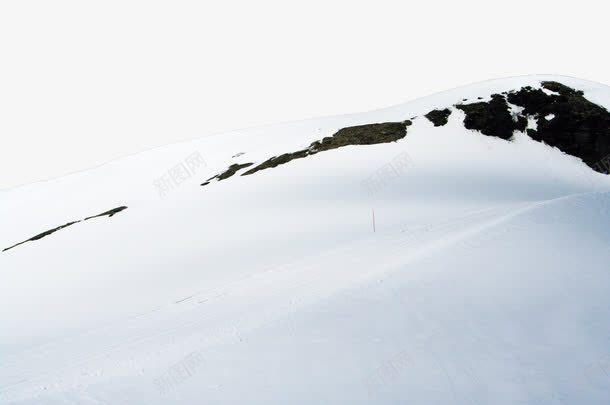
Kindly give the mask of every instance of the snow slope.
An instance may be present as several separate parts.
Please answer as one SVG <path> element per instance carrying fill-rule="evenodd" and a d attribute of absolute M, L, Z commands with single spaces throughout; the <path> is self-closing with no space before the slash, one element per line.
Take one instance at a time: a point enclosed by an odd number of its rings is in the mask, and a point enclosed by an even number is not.
<path fill-rule="evenodd" d="M 379 111 L 235 131 L 151 150 L 59 179 L 0 191 L 0 248 L 11 246 L 46 230 L 121 206 L 129 208 L 111 218 L 102 217 L 80 222 L 37 241 L 32 241 L 0 253 L 0 403 L 51 404 L 279 403 L 550 404 L 607 404 L 610 400 L 610 177 L 590 170 L 581 160 L 517 133 L 511 143 L 463 128 L 464 114 L 455 108 L 446 126 L 434 127 L 423 115 L 434 109 L 552 79 L 583 91 L 589 100 L 610 108 L 610 88 L 597 84 L 564 77 L 532 76 L 491 81 L 457 89 Z M 414 118 L 406 137 L 394 143 L 338 148 L 248 176 L 236 176 L 201 188 L 199 184 L 235 163 L 261 162 L 272 156 L 297 150 L 348 126 Z M 161 193 L 157 186 L 182 163 L 200 155 L 205 161 L 178 185 Z"/>

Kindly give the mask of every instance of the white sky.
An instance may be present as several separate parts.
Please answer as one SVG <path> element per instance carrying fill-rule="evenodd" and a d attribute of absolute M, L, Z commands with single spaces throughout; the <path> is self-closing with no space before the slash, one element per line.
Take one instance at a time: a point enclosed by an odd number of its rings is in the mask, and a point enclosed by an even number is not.
<path fill-rule="evenodd" d="M 605 3 L 598 1 L 561 2 L 555 1 L 369 1 L 197 1 L 6 1 L 0 3 L 0 188 L 46 179 L 98 165 L 114 158 L 172 142 L 238 128 L 304 118 L 377 109 L 461 85 L 497 77 L 541 73 L 569 75 L 610 84 L 610 70 L 607 44 L 610 34 Z"/>

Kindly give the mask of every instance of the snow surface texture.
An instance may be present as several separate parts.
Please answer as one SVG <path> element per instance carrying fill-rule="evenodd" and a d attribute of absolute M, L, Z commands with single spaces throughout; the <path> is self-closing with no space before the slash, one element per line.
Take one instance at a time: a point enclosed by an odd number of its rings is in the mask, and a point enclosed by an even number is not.
<path fill-rule="evenodd" d="M 436 127 L 424 115 L 434 110 L 529 85 L 539 89 L 541 81 L 554 80 L 581 91 L 589 101 L 610 108 L 610 89 L 602 85 L 564 77 L 534 76 L 492 81 L 456 89 L 385 110 L 242 130 L 159 148 L 60 179 L 0 191 L 0 248 L 8 247 L 47 230 L 118 207 L 130 207 L 116 216 L 91 218 L 0 254 L 0 404 L 105 404 L 304 403 L 521 404 L 609 404 L 610 395 L 610 176 L 596 172 L 579 160 L 517 131 L 510 142 L 463 128 L 464 112 L 452 106 L 447 124 Z M 199 185 L 234 164 L 259 163 L 283 153 L 297 151 L 348 126 L 413 119 L 405 137 L 389 144 L 348 146 L 326 151 L 246 176 L 237 174 L 217 183 Z"/>

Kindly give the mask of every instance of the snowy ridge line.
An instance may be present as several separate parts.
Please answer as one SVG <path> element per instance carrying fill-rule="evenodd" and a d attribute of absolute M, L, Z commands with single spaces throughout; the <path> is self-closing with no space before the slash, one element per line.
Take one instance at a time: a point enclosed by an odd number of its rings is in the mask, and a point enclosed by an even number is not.
<path fill-rule="evenodd" d="M 557 128 L 547 128 L 543 134 L 540 122 L 548 119 L 551 114 L 542 119 L 537 111 L 524 113 L 528 103 L 539 103 L 535 96 L 540 93 L 549 98 L 547 104 L 560 103 L 559 109 L 565 110 L 564 106 L 569 105 L 567 117 L 558 117 L 571 122 L 585 113 L 589 114 L 583 122 L 578 122 L 579 128 L 589 126 L 592 119 L 596 124 L 610 126 L 610 114 L 603 108 L 583 97 L 583 92 L 553 81 L 543 81 L 540 88 L 526 87 L 503 94 L 493 94 L 490 102 L 479 102 L 467 104 L 457 104 L 452 107 L 462 110 L 467 114 L 463 124 L 468 128 L 479 131 L 483 134 L 509 140 L 513 139 L 515 131 L 526 133 L 531 138 L 539 142 L 549 143 L 563 152 L 578 158 L 595 170 L 606 173 L 610 164 L 610 154 L 599 155 L 600 151 L 595 151 L 593 157 L 583 151 L 588 150 L 586 142 L 573 147 L 574 137 L 569 145 L 565 145 L 564 133 L 560 136 L 556 134 Z M 239 176 L 245 176 L 270 168 L 285 164 L 295 159 L 301 159 L 325 151 L 352 145 L 371 145 L 398 141 L 407 135 L 407 127 L 413 123 L 408 120 L 401 122 L 390 122 L 361 125 L 342 128 L 333 135 L 314 142 L 304 149 L 271 157 Z M 200 185 L 208 185 L 213 178 L 219 181 L 232 177 L 237 171 L 255 164 L 251 162 L 242 164 L 234 163 L 224 172 L 212 177 Z M 2 250 L 6 251 L 26 242 L 40 239 L 80 221 L 73 221 L 35 236 Z M 588 133 L 593 139 L 595 145 L 604 145 L 603 133 L 603 128 Z M 530 128 L 530 121 L 538 116 L 538 123 L 536 129 Z M 446 109 L 447 115 L 444 121 L 436 126 L 444 126 L 452 110 Z M 561 93 L 561 97 L 553 91 L 548 89 L 554 89 Z M 562 101 L 562 97 L 570 100 L 570 102 Z M 512 118 L 508 110 L 514 110 Z M 519 107 L 512 103 L 523 103 Z M 584 102 L 587 107 L 581 107 Z M 571 107 L 571 103 L 578 107 Z M 545 104 L 546 109 L 551 108 Z"/>
<path fill-rule="evenodd" d="M 557 86 L 560 90 L 558 91 L 566 91 L 568 95 L 576 97 L 575 95 L 582 96 L 582 91 L 573 89 L 569 87 L 554 81 L 542 81 L 542 84 L 537 86 L 531 86 L 521 87 L 521 90 L 518 91 L 522 93 L 526 89 L 531 92 L 535 90 L 546 90 L 545 94 L 548 93 L 554 93 L 549 91 L 544 87 L 553 86 Z M 333 140 L 336 136 L 340 134 L 344 131 L 360 127 L 373 127 L 378 126 L 383 124 L 370 124 L 363 124 L 355 126 L 347 126 L 339 129 L 334 135 L 326 137 L 322 139 L 322 144 L 320 140 L 314 142 L 310 145 L 318 144 L 316 145 L 324 145 L 324 141 L 329 140 L 327 139 Z M 606 156 L 596 160 L 592 164 L 591 162 L 587 162 L 590 166 L 596 168 L 595 170 L 602 170 L 601 168 L 607 166 L 603 166 L 602 163 L 605 164 L 605 160 L 609 159 L 610 155 Z M 455 110 L 457 108 L 467 107 L 477 105 L 485 105 L 485 102 L 478 101 L 478 102 L 467 104 L 456 104 L 451 107 L 451 110 Z M 263 166 L 266 163 L 275 159 L 284 156 L 280 155 L 268 159 L 259 164 L 258 166 L 245 173 L 242 173 L 241 176 L 248 175 L 251 171 Z M 488 120 L 494 117 L 495 112 L 489 111 L 485 111 L 485 107 L 481 107 L 478 109 L 482 109 L 484 113 L 492 117 L 482 117 Z M 343 141 L 338 145 L 330 145 L 334 148 L 345 146 L 353 144 L 360 144 L 358 143 L 349 143 L 345 144 Z M 474 129 L 478 129 L 484 134 L 492 136 L 497 136 L 485 132 L 485 127 L 480 128 L 475 126 Z M 515 93 L 516 90 L 502 92 L 502 94 L 506 94 L 515 96 L 519 92 Z M 312 149 L 313 146 L 311 146 L 307 149 L 302 151 L 313 151 L 317 153 L 317 149 Z M 527 131 L 528 135 L 532 135 L 528 132 L 531 130 L 535 132 L 539 129 L 531 129 L 528 125 Z M 374 142 L 389 142 L 386 138 L 385 140 L 377 140 Z M 57 230 L 63 228 L 61 227 L 55 229 L 47 232 L 52 233 Z M 516 105 L 509 103 L 505 104 L 512 108 Z M 63 226 L 69 226 L 77 222 L 71 222 Z M 475 115 L 477 116 L 483 113 L 479 110 Z M 11 249 L 17 245 L 14 245 L 10 247 L 3 250 Z M 528 116 L 528 119 L 532 119 L 531 112 Z M 523 111 L 523 107 L 519 107 L 519 111 Z M 508 121 L 511 121 L 511 126 L 513 123 L 509 116 Z M 348 142 L 357 142 L 352 139 Z M 501 95 L 496 93 L 494 96 L 499 96 Z M 262 132 L 257 135 L 262 135 L 265 133 Z M 285 155 L 292 155 L 292 153 L 284 154 Z M 525 131 L 527 128 L 520 128 Z M 536 140 L 541 141 L 537 137 Z M 563 151 L 563 149 L 560 147 L 559 149 Z M 329 150 L 328 148 L 321 150 Z M 523 118 L 522 115 L 518 117 Z M 33 237 L 36 238 L 41 235 Z M 590 103 L 593 105 L 598 106 L 592 103 Z M 389 122 L 384 124 L 390 124 Z M 368 145 L 370 143 L 364 143 Z M 284 164 L 284 162 L 278 164 Z M 275 165 L 270 167 L 276 167 Z M 47 234 L 45 233 L 40 235 Z M 503 95 L 500 97 L 504 97 Z"/>
<path fill-rule="evenodd" d="M 607 174 L 607 168 L 604 161 L 610 159 L 610 143 L 607 132 L 610 128 L 610 114 L 604 107 L 592 102 L 585 97 L 583 91 L 574 89 L 556 81 L 542 81 L 536 86 L 525 86 L 500 93 L 491 94 L 491 101 L 479 96 L 477 102 L 469 102 L 465 99 L 442 110 L 435 109 L 424 115 L 436 128 L 446 125 L 449 117 L 455 109 L 463 111 L 465 115 L 463 122 L 464 127 L 484 135 L 512 141 L 516 132 L 520 132 L 532 139 L 558 149 L 564 153 L 579 158 L 592 169 Z M 210 178 L 200 185 L 206 186 L 214 179 L 220 181 L 233 176 L 237 171 L 255 165 L 239 176 L 247 176 L 262 170 L 272 169 L 298 159 L 303 159 L 324 151 L 355 145 L 370 145 L 395 142 L 407 136 L 407 128 L 411 126 L 416 117 L 398 122 L 370 122 L 363 125 L 349 126 L 344 127 L 332 135 L 317 140 L 304 149 L 281 153 L 256 164 L 252 162 L 231 165 L 228 169 Z M 436 112 L 443 114 L 441 122 L 434 118 Z M 577 137 L 576 133 L 585 133 L 588 137 Z M 535 121 L 535 129 L 531 126 Z M 557 112 L 558 116 L 551 112 Z"/>
<path fill-rule="evenodd" d="M 98 169 L 153 152 L 157 152 L 169 148 L 195 144 L 202 140 L 214 137 L 238 134 L 244 132 L 253 132 L 248 136 L 264 136 L 265 133 L 254 130 L 268 129 L 290 125 L 329 121 L 347 121 L 354 120 L 354 125 L 366 123 L 360 118 L 366 115 L 373 115 L 389 113 L 399 110 L 404 110 L 407 106 L 438 97 L 449 96 L 468 91 L 474 86 L 486 88 L 496 84 L 502 87 L 496 91 L 510 90 L 510 87 L 502 82 L 519 81 L 527 81 L 560 80 L 577 81 L 582 85 L 587 84 L 588 88 L 607 88 L 610 92 L 610 87 L 604 84 L 567 75 L 537 74 L 534 75 L 526 75 L 510 76 L 469 83 L 428 95 L 417 97 L 395 105 L 372 110 L 341 114 L 307 118 L 299 120 L 290 120 L 278 123 L 255 125 L 196 137 L 156 146 L 140 151 L 123 155 L 97 165 L 70 172 L 63 175 L 15 186 L 0 188 L 0 193 L 9 192 L 38 184 L 48 183 L 98 170 Z M 407 114 L 416 115 L 422 115 L 427 113 L 430 108 L 435 109 L 431 104 L 417 110 L 409 110 Z M 339 129 L 341 124 L 334 124 L 335 130 Z M 437 104 L 437 108 L 445 108 Z"/>

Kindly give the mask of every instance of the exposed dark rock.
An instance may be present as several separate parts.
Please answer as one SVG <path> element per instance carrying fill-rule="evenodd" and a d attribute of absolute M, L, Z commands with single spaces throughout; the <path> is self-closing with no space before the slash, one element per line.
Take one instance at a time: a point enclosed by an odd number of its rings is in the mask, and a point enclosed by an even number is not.
<path fill-rule="evenodd" d="M 523 114 L 537 120 L 537 130 L 527 130 L 528 135 L 534 139 L 555 147 L 568 154 L 578 157 L 595 170 L 600 171 L 598 163 L 610 154 L 610 114 L 606 109 L 591 102 L 584 97 L 583 92 L 575 90 L 557 82 L 543 82 L 542 87 L 558 94 L 547 94 L 543 90 L 525 87 L 508 95 L 508 102 L 523 107 Z"/>
<path fill-rule="evenodd" d="M 402 122 L 391 122 L 356 126 L 343 128 L 332 136 L 323 138 L 321 141 L 316 141 L 310 144 L 308 148 L 294 152 L 284 154 L 271 158 L 266 161 L 242 174 L 241 176 L 250 175 L 264 169 L 273 168 L 296 159 L 304 158 L 318 153 L 350 145 L 368 145 L 393 142 L 405 137 L 407 128 L 413 121 L 407 120 Z"/>
<path fill-rule="evenodd" d="M 519 115 L 515 117 L 515 130 L 522 132 L 524 132 L 526 129 L 528 125 L 528 119 L 521 115 Z"/>
<path fill-rule="evenodd" d="M 18 243 L 9 247 L 3 249 L 3 252 L 28 242 L 33 241 L 37 241 L 58 231 L 80 222 L 89 220 L 90 219 L 105 216 L 111 217 L 116 214 L 126 209 L 126 206 L 121 206 L 97 215 L 87 217 L 82 220 L 76 220 L 46 231 L 36 235 L 24 241 Z"/>
<path fill-rule="evenodd" d="M 549 102 L 552 103 L 557 96 L 550 96 L 540 89 L 535 89 L 529 86 L 528 86 L 508 95 L 508 101 L 512 104 L 523 107 L 524 109 L 522 113 L 527 116 L 533 116 L 544 109 Z"/>
<path fill-rule="evenodd" d="M 467 114 L 464 123 L 466 128 L 481 131 L 483 134 L 507 139 L 511 138 L 513 131 L 524 131 L 533 139 L 555 147 L 568 154 L 581 158 L 584 162 L 597 171 L 604 172 L 601 162 L 610 155 L 610 113 L 604 108 L 591 102 L 584 97 L 584 93 L 557 82 L 544 81 L 540 90 L 527 86 L 515 91 L 505 92 L 506 96 L 494 94 L 491 101 L 456 105 Z M 512 118 L 507 102 L 523 108 L 522 112 Z M 537 123 L 537 129 L 527 128 L 528 118 L 534 118 Z"/>
<path fill-rule="evenodd" d="M 253 165 L 254 164 L 250 162 L 248 163 L 238 164 L 234 164 L 230 165 L 228 169 L 224 172 L 218 175 L 217 178 L 220 182 L 220 180 L 224 180 L 233 176 L 235 173 L 243 168 Z"/>
<path fill-rule="evenodd" d="M 210 178 L 200 185 L 203 186 L 209 184 L 212 180 L 216 179 L 219 181 L 227 179 L 233 176 L 235 173 L 243 168 L 253 165 L 253 163 L 245 163 L 241 164 L 234 164 L 230 165 L 228 169 L 224 172 L 214 176 Z"/>
<path fill-rule="evenodd" d="M 570 95 L 583 96 L 584 94 L 583 92 L 571 88 L 558 82 L 550 81 L 544 81 L 541 86 L 549 90 L 558 93 L 561 95 Z"/>
<path fill-rule="evenodd" d="M 349 127 L 341 129 L 331 137 L 326 137 L 319 141 L 313 142 L 309 149 L 312 153 L 316 153 L 350 145 L 368 145 L 393 142 L 406 137 L 406 128 L 413 123 L 409 120 L 401 122 L 391 122 L 375 124 L 371 124 Z"/>
<path fill-rule="evenodd" d="M 264 169 L 273 168 L 278 166 L 289 162 L 295 159 L 299 159 L 313 154 L 306 150 L 302 150 L 297 152 L 287 153 L 271 158 L 257 166 L 243 173 L 241 176 L 250 175 Z"/>
<path fill-rule="evenodd" d="M 464 124 L 467 129 L 477 130 L 486 135 L 498 137 L 507 140 L 511 138 L 514 130 L 521 128 L 524 122 L 515 122 L 512 117 L 507 103 L 505 97 L 499 94 L 492 94 L 490 102 L 478 102 L 470 104 L 459 104 L 455 106 L 466 113 L 466 117 L 464 120 Z"/>
<path fill-rule="evenodd" d="M 434 110 L 425 115 L 426 118 L 433 123 L 435 127 L 443 126 L 447 124 L 451 111 L 451 110 L 447 108 L 442 110 Z"/>
<path fill-rule="evenodd" d="M 41 233 L 24 241 L 18 243 L 9 247 L 3 249 L 3 252 L 11 249 L 18 246 L 31 241 L 35 241 L 43 238 L 56 232 L 60 230 L 68 227 L 74 224 L 81 222 L 79 219 L 78 221 L 76 221 L 70 222 L 47 231 Z"/>
<path fill-rule="evenodd" d="M 110 218 L 116 214 L 128 208 L 127 206 L 121 206 L 97 215 L 87 217 L 83 220 L 86 221 L 90 219 L 96 218 L 104 216 L 108 216 Z"/>

